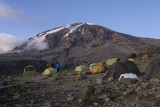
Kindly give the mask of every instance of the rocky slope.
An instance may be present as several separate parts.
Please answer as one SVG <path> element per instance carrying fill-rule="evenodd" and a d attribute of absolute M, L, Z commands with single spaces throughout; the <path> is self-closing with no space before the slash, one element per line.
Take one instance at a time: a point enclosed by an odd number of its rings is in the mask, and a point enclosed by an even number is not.
<path fill-rule="evenodd" d="M 0 77 L 0 106 L 15 107 L 22 107 L 20 106 L 29 107 L 31 106 L 36 107 L 85 107 L 83 106 L 92 107 L 146 107 L 160 107 L 160 80 L 152 79 L 147 81 L 145 80 L 140 80 L 136 82 L 129 82 L 129 80 L 121 81 L 117 79 L 113 80 L 114 81 L 109 82 L 105 80 L 99 81 L 103 76 L 103 74 L 87 75 L 74 75 L 74 72 L 70 71 L 64 71 L 61 76 L 55 76 L 47 77 L 40 75 L 35 76 L 37 77 L 24 78 L 20 76 L 16 77 L 15 76 L 5 77 L 4 76 Z"/>

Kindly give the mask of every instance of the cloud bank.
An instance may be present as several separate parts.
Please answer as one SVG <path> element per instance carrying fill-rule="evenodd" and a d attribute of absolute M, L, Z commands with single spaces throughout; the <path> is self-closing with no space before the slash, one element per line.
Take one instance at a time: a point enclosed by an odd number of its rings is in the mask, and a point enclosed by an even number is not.
<path fill-rule="evenodd" d="M 21 40 L 12 35 L 4 33 L 0 33 L 0 54 L 5 53 L 10 51 L 14 52 L 12 51 L 15 47 L 18 47 L 20 46 L 25 42 Z M 40 37 L 35 37 L 31 39 L 33 40 L 28 40 L 27 44 L 25 47 L 24 46 L 22 50 L 20 49 L 16 50 L 13 51 L 15 52 L 21 52 L 25 50 L 37 50 L 37 51 L 46 49 L 50 48 L 48 47 L 48 43 L 45 42 L 45 36 L 38 36 Z"/>
<path fill-rule="evenodd" d="M 28 43 L 26 47 L 27 50 L 33 50 L 31 49 L 38 50 L 42 50 L 50 48 L 48 47 L 48 43 L 45 42 L 45 36 L 38 36 L 40 37 L 35 37 L 31 39 L 33 40 L 28 41 Z"/>
<path fill-rule="evenodd" d="M 13 49 L 17 46 L 18 46 L 22 43 L 19 39 L 12 35 L 4 33 L 0 33 L 0 53 L 5 53 L 12 50 Z"/>

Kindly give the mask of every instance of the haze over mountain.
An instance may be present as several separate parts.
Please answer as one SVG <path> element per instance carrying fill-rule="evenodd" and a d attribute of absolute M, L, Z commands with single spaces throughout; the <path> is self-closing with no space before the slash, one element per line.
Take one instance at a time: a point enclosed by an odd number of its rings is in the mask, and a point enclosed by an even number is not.
<path fill-rule="evenodd" d="M 20 53 L 18 54 L 13 54 L 13 56 L 21 56 L 38 58 L 43 60 L 56 62 L 54 61 L 58 61 L 64 64 L 62 65 L 73 65 L 73 66 L 79 63 L 86 62 L 105 61 L 105 59 L 113 57 L 125 58 L 128 54 L 133 53 L 137 53 L 147 51 L 160 46 L 160 40 L 156 39 L 144 38 L 137 37 L 126 34 L 120 33 L 104 27 L 99 25 L 88 23 L 73 23 L 75 24 L 66 25 L 49 30 L 42 32 L 38 34 L 34 37 L 29 39 L 24 43 L 18 47 L 17 47 L 11 52 Z"/>

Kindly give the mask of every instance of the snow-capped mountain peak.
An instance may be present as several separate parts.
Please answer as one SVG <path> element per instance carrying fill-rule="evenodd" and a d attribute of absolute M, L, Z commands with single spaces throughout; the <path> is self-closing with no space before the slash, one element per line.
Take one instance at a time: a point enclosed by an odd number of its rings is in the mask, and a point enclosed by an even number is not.
<path fill-rule="evenodd" d="M 55 33 L 66 28 L 70 30 L 64 37 L 67 37 L 68 35 L 76 30 L 77 30 L 77 28 L 85 24 L 90 25 L 95 25 L 97 24 L 89 23 L 79 23 L 75 26 L 72 25 L 74 24 L 68 24 L 64 26 L 56 28 L 57 29 L 49 30 L 49 31 L 44 33 L 44 32 L 38 34 L 38 36 L 46 36 L 46 35 Z"/>
<path fill-rule="evenodd" d="M 81 23 L 83 24 L 80 24 L 74 27 L 69 27 L 71 28 L 67 27 L 70 29 L 68 33 L 63 36 L 62 40 L 66 37 L 70 35 L 68 34 L 70 34 L 77 30 L 77 28 L 83 25 L 85 23 Z"/>
<path fill-rule="evenodd" d="M 76 36 L 75 32 L 78 32 L 78 34 L 86 35 L 88 35 L 84 33 L 86 33 L 86 29 L 88 29 L 87 32 L 88 32 L 90 28 L 88 27 L 91 26 L 97 26 L 96 24 L 88 23 L 84 23 L 83 22 L 79 23 L 69 24 L 59 27 L 43 32 L 40 33 L 36 36 L 26 41 L 23 46 L 23 50 L 30 50 L 32 49 L 37 50 L 41 50 L 48 49 L 50 47 L 54 47 L 54 46 L 57 42 L 57 41 L 61 42 L 65 40 L 64 39 L 69 37 L 71 34 L 75 36 Z M 51 41 L 51 40 L 53 41 L 48 43 L 48 41 Z M 49 44 L 50 43 L 52 44 Z"/>
<path fill-rule="evenodd" d="M 78 29 L 76 28 L 78 28 L 83 25 L 85 24 L 90 25 L 96 25 L 92 23 L 79 23 L 75 26 L 72 24 L 68 24 L 64 26 L 51 30 L 49 30 L 49 31 L 45 33 L 43 32 L 38 35 L 41 36 L 45 36 L 43 38 L 47 37 L 46 36 L 46 35 L 55 33 L 62 30 L 66 28 L 67 29 L 69 29 L 68 33 L 67 33 L 62 37 L 62 41 L 65 37 L 67 37 L 72 33 Z M 84 27 L 82 30 L 84 31 Z M 84 33 L 83 31 L 82 34 Z"/>

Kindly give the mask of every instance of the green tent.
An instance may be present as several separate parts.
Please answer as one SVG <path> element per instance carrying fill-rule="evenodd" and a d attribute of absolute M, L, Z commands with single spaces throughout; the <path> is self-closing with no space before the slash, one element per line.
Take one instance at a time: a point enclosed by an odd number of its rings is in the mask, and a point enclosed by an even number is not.
<path fill-rule="evenodd" d="M 160 56 L 153 58 L 148 64 L 145 71 L 144 77 L 149 78 L 147 79 L 151 78 L 160 79 Z"/>
<path fill-rule="evenodd" d="M 86 66 L 84 66 L 80 65 L 76 67 L 75 70 L 76 72 L 80 72 L 87 71 L 88 70 Z"/>
<path fill-rule="evenodd" d="M 36 76 L 37 72 L 36 74 L 36 68 L 35 70 L 34 66 L 33 66 L 29 65 L 31 66 L 26 66 L 24 69 L 23 76 L 25 77 Z"/>
<path fill-rule="evenodd" d="M 104 75 L 104 79 L 107 79 L 111 77 L 114 79 L 119 78 L 119 77 L 121 74 L 130 73 L 138 75 L 136 76 L 141 76 L 141 73 L 138 68 L 137 65 L 130 61 L 126 60 L 127 61 L 120 61 L 116 62 L 110 66 L 109 70 L 107 71 L 105 77 Z"/>
<path fill-rule="evenodd" d="M 49 68 L 45 69 L 45 71 L 41 74 L 44 75 L 53 75 L 57 73 L 57 70 L 54 68 Z"/>

